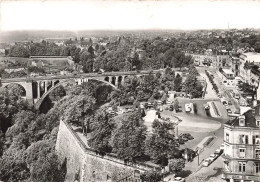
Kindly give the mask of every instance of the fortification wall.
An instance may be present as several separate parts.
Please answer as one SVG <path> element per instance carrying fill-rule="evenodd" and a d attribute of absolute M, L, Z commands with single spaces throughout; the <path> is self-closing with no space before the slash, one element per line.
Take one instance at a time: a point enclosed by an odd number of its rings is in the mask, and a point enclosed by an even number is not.
<path fill-rule="evenodd" d="M 87 148 L 85 145 L 69 125 L 64 121 L 60 121 L 59 131 L 57 139 L 56 148 L 60 161 L 62 162 L 67 158 L 67 172 L 66 181 L 70 182 L 75 180 L 76 173 L 78 173 L 80 177 L 80 181 L 84 182 L 95 181 L 99 182 L 106 181 L 124 181 L 122 180 L 130 175 L 133 180 L 133 176 L 136 176 L 136 174 L 141 173 L 145 171 L 153 169 L 151 166 L 141 165 L 142 164 L 129 165 L 123 164 L 125 162 L 110 155 L 101 156 L 96 154 L 93 150 Z M 139 182 L 138 174 L 134 181 Z"/>

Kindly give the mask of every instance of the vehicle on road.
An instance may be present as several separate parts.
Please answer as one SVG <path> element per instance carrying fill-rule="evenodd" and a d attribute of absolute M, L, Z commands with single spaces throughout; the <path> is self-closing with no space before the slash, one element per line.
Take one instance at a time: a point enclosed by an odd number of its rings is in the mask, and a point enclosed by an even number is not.
<path fill-rule="evenodd" d="M 214 153 L 214 154 L 219 155 L 221 155 L 222 152 L 221 149 L 217 149 Z"/>
<path fill-rule="evenodd" d="M 220 149 L 223 153 L 224 150 L 224 144 L 221 144 Z"/>
<path fill-rule="evenodd" d="M 236 98 L 234 99 L 240 99 L 240 96 L 237 92 L 234 97 Z"/>
<path fill-rule="evenodd" d="M 187 103 L 186 105 L 185 103 L 185 110 L 186 112 L 190 112 L 191 110 L 191 103 Z"/>
<path fill-rule="evenodd" d="M 169 181 L 170 182 L 185 182 L 185 179 L 180 177 L 175 177 L 174 179 Z"/>
<path fill-rule="evenodd" d="M 212 158 L 209 158 L 205 159 L 202 165 L 202 166 L 207 167 L 213 162 L 213 159 Z"/>
<path fill-rule="evenodd" d="M 219 156 L 215 154 L 211 154 L 210 157 L 211 158 L 214 160 Z"/>
<path fill-rule="evenodd" d="M 169 107 L 169 111 L 173 111 L 174 108 L 173 105 L 170 105 Z"/>
<path fill-rule="evenodd" d="M 230 108 L 226 109 L 227 111 L 227 113 L 232 114 L 232 112 Z"/>
<path fill-rule="evenodd" d="M 204 104 L 204 108 L 205 110 L 209 110 L 210 108 L 209 104 L 205 103 L 207 104 Z"/>
<path fill-rule="evenodd" d="M 181 134 L 182 137 L 188 139 L 189 140 L 193 140 L 195 138 L 189 133 L 185 133 Z"/>

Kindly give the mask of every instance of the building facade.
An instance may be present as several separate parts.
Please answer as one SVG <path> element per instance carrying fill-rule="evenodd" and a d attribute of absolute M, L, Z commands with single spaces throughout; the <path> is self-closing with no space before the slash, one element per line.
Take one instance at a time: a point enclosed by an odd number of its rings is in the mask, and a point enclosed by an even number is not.
<path fill-rule="evenodd" d="M 223 174 L 222 178 L 226 179 L 227 181 L 234 182 L 245 182 L 247 181 L 256 182 L 260 181 L 260 121 L 254 115 L 254 110 L 250 109 L 245 113 L 233 119 L 231 119 L 224 124 L 224 154 L 222 155 L 223 159 Z"/>

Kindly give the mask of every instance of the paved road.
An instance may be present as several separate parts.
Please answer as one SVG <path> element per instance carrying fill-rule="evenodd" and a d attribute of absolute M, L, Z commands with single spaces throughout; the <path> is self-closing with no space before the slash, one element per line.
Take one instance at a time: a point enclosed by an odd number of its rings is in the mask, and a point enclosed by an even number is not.
<path fill-rule="evenodd" d="M 223 125 L 228 119 L 227 113 L 225 108 L 218 97 L 214 90 L 212 90 L 212 86 L 205 74 L 205 70 L 209 70 L 213 72 L 215 70 L 210 68 L 200 67 L 198 71 L 202 77 L 206 78 L 206 81 L 208 85 L 206 96 L 204 97 L 208 99 L 200 100 L 196 101 L 199 106 L 199 111 L 197 116 L 196 114 L 181 112 L 183 113 L 177 113 L 176 115 L 194 123 L 190 127 L 189 133 L 190 133 L 194 136 L 194 140 L 189 141 L 180 147 L 184 148 L 188 147 L 189 148 L 195 149 L 200 142 L 204 139 L 209 136 L 214 136 L 215 138 L 209 147 L 205 147 L 202 153 L 199 154 L 199 160 L 197 156 L 192 162 L 188 162 L 185 167 L 183 172 L 179 176 L 185 177 L 187 182 L 204 181 L 217 181 L 222 182 L 221 176 L 221 172 L 223 164 L 221 157 L 216 160 L 208 167 L 202 167 L 202 161 L 209 157 L 215 150 L 219 148 L 223 141 L 224 134 Z M 208 102 L 214 100 L 221 114 L 221 118 L 215 118 L 209 117 L 203 113 L 203 109 L 202 104 Z M 211 129 L 205 130 L 201 129 L 196 131 L 194 127 L 199 127 L 203 128 L 204 122 L 209 124 L 217 122 L 220 124 L 220 127 L 214 128 L 213 126 Z M 179 130 L 179 132 L 185 132 L 185 130 Z M 172 179 L 172 176 L 167 177 Z M 218 76 L 214 74 L 215 78 Z M 222 88 L 221 86 L 220 90 L 223 91 Z M 180 102 L 182 106 L 182 102 L 180 101 Z"/>

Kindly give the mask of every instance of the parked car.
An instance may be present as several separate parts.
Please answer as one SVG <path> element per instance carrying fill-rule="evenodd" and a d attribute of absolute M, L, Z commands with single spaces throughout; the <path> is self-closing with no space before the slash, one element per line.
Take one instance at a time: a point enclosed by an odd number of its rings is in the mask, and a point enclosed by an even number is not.
<path fill-rule="evenodd" d="M 178 143 L 180 144 L 184 144 L 185 142 L 180 136 L 178 139 Z"/>
<path fill-rule="evenodd" d="M 217 149 L 214 153 L 214 154 L 219 155 L 221 155 L 222 152 L 221 149 Z"/>
<path fill-rule="evenodd" d="M 205 167 L 207 167 L 213 162 L 212 158 L 208 158 L 206 159 L 205 159 L 202 165 Z"/>
<path fill-rule="evenodd" d="M 207 104 L 204 104 L 204 108 L 205 110 L 209 110 L 210 108 L 211 107 Z"/>
<path fill-rule="evenodd" d="M 237 92 L 234 97 L 236 98 L 234 99 L 240 99 L 240 96 Z"/>
<path fill-rule="evenodd" d="M 187 138 L 183 136 L 179 136 L 179 138 L 180 138 L 185 142 L 189 141 L 188 140 Z"/>
<path fill-rule="evenodd" d="M 229 114 L 232 114 L 232 112 L 230 108 L 228 108 L 227 111 Z"/>
<path fill-rule="evenodd" d="M 174 108 L 173 105 L 170 105 L 169 107 L 169 111 L 173 111 Z"/>
<path fill-rule="evenodd" d="M 186 112 L 190 112 L 191 111 L 191 107 L 190 103 L 186 103 L 188 104 L 185 104 L 185 110 Z"/>
<path fill-rule="evenodd" d="M 187 138 L 189 140 L 191 140 L 195 138 L 189 133 L 184 133 L 180 136 Z"/>
<path fill-rule="evenodd" d="M 220 149 L 222 151 L 224 151 L 224 144 L 221 144 Z"/>
<path fill-rule="evenodd" d="M 228 102 L 224 100 L 222 101 L 223 105 L 227 106 L 228 104 Z"/>
<path fill-rule="evenodd" d="M 214 160 L 219 156 L 216 154 L 211 154 L 210 157 L 211 158 Z"/>
<path fill-rule="evenodd" d="M 180 177 L 176 177 L 172 180 L 169 181 L 171 182 L 185 182 L 185 179 Z"/>

